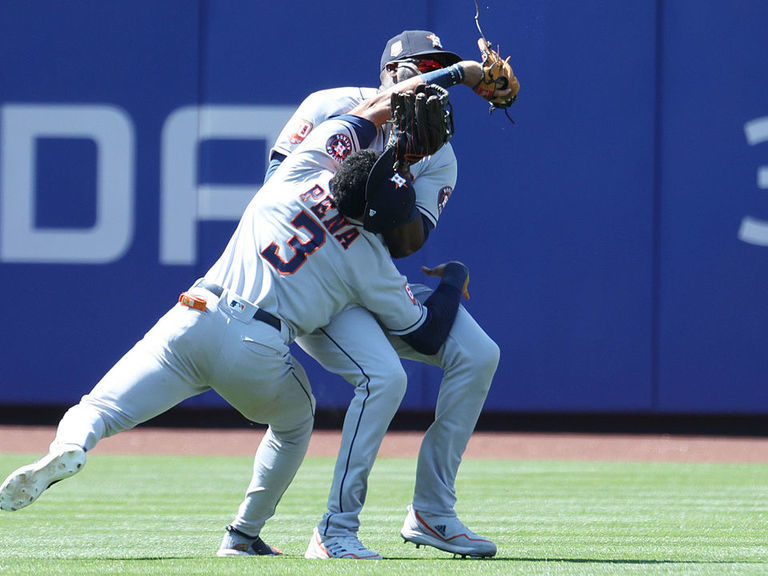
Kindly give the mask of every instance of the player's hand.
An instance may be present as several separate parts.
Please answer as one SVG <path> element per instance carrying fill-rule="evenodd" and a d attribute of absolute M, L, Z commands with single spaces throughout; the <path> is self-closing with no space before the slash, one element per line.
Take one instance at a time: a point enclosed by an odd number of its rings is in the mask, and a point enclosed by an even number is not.
<path fill-rule="evenodd" d="M 466 60 L 459 63 L 464 72 L 464 79 L 463 83 L 474 90 L 483 80 L 485 76 L 483 64 L 479 62 L 470 60 Z M 518 92 L 520 88 L 519 82 L 510 69 L 511 80 L 506 89 L 496 88 L 492 94 L 492 99 L 499 102 L 512 100 Z"/>
<path fill-rule="evenodd" d="M 445 268 L 448 263 L 444 263 L 432 268 L 425 266 L 421 267 L 423 273 L 429 276 L 442 278 L 444 274 Z M 466 300 L 470 300 L 470 296 L 468 291 L 469 275 L 467 272 L 467 276 L 463 285 L 462 294 Z"/>

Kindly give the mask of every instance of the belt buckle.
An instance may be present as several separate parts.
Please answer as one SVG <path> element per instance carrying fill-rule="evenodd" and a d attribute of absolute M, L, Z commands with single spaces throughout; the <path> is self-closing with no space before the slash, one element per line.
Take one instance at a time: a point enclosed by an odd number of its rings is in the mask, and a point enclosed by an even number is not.
<path fill-rule="evenodd" d="M 187 292 L 182 292 L 179 297 L 179 303 L 189 308 L 201 311 L 206 311 L 206 301 L 205 299 L 191 294 Z"/>

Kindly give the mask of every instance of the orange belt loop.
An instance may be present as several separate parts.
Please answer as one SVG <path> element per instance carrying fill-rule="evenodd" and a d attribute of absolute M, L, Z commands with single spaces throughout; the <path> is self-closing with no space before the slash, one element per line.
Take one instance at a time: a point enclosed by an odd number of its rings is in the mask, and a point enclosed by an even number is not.
<path fill-rule="evenodd" d="M 179 297 L 179 302 L 183 305 L 188 307 L 194 309 L 201 311 L 206 311 L 206 300 L 202 298 L 192 295 L 187 292 L 182 292 Z"/>

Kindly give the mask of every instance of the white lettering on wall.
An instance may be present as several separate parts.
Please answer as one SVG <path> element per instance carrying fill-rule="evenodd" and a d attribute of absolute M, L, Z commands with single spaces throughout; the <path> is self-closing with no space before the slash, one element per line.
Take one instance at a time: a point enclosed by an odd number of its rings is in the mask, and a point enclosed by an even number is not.
<path fill-rule="evenodd" d="M 0 109 L 0 125 L 2 132 L 0 143 L 0 260 L 7 262 L 61 263 L 107 263 L 119 259 L 131 245 L 134 223 L 134 130 L 131 120 L 124 110 L 109 106 L 7 104 Z M 36 141 L 40 138 L 77 138 L 93 140 L 96 148 L 96 216 L 94 226 L 87 228 L 36 228 L 35 221 L 37 197 L 35 187 L 36 161 Z"/>

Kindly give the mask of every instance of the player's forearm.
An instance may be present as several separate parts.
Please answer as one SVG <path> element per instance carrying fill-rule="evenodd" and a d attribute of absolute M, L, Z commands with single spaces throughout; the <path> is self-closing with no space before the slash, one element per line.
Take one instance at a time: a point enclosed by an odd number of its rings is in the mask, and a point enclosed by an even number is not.
<path fill-rule="evenodd" d="M 400 337 L 420 353 L 428 355 L 436 354 L 447 338 L 453 325 L 457 312 L 464 285 L 468 276 L 467 267 L 457 262 L 453 262 L 445 265 L 445 270 L 439 285 L 424 303 L 428 312 L 427 319 L 418 329 Z"/>
<path fill-rule="evenodd" d="M 446 89 L 456 85 L 463 84 L 473 88 L 479 83 L 483 76 L 482 66 L 477 62 L 471 61 L 462 61 L 454 65 L 424 74 L 420 76 L 421 80 L 428 84 L 436 84 Z"/>

